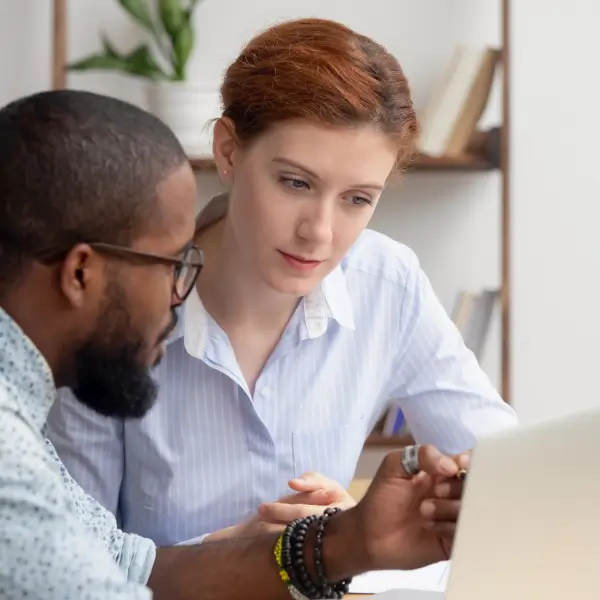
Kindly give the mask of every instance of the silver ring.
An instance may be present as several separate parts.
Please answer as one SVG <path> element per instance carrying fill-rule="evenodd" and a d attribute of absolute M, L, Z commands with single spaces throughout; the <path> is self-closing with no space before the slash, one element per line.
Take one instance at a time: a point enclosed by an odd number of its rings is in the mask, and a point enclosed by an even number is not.
<path fill-rule="evenodd" d="M 420 444 L 414 444 L 416 445 L 411 445 L 404 448 L 402 460 L 402 465 L 405 471 L 410 475 L 414 476 L 420 473 L 419 458 L 419 450 L 421 446 Z"/>

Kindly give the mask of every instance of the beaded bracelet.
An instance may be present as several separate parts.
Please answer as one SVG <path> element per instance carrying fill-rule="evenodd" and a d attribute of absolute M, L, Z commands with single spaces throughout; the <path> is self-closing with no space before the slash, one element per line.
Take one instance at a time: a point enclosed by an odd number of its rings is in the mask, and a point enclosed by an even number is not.
<path fill-rule="evenodd" d="M 329 582 L 326 577 L 323 561 L 323 541 L 326 523 L 330 517 L 341 510 L 338 508 L 329 508 L 320 516 L 312 516 L 292 521 L 286 528 L 275 544 L 274 551 L 281 579 L 288 587 L 291 594 L 296 600 L 339 599 L 348 592 L 351 578 L 335 583 Z M 308 573 L 304 560 L 305 542 L 308 529 L 317 521 L 316 539 L 314 550 L 315 569 L 318 581 L 313 581 Z"/>
<path fill-rule="evenodd" d="M 279 570 L 280 579 L 291 589 L 292 587 L 298 590 L 303 588 L 299 580 L 299 576 L 293 565 L 293 557 L 303 556 L 303 539 L 300 541 L 294 541 L 293 544 L 300 544 L 292 547 L 292 536 L 298 526 L 304 525 L 306 531 L 309 525 L 316 521 L 317 517 L 313 516 L 304 519 L 296 519 L 290 523 L 279 537 L 274 548 L 274 553 Z"/>
<path fill-rule="evenodd" d="M 288 525 L 284 531 L 279 537 L 274 548 L 274 554 L 278 568 L 279 575 L 284 584 L 287 586 L 291 596 L 296 600 L 311 600 L 301 592 L 301 586 L 292 565 L 292 556 L 291 537 L 294 526 L 305 520 L 297 519 Z"/>
<path fill-rule="evenodd" d="M 353 578 L 351 578 L 332 584 L 327 579 L 325 575 L 325 569 L 323 561 L 323 542 L 326 524 L 331 516 L 341 511 L 339 507 L 327 508 L 322 516 L 318 520 L 314 553 L 315 567 L 317 578 L 317 584 L 322 595 L 321 598 L 342 598 L 349 590 L 349 586 Z"/>

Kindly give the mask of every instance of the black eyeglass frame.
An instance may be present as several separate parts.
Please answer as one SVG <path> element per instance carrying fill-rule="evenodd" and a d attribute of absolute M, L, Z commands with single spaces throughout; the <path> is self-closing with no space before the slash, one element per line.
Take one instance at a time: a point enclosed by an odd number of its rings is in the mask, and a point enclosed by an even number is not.
<path fill-rule="evenodd" d="M 78 242 L 87 244 L 96 251 L 125 259 L 131 261 L 138 261 L 148 264 L 163 264 L 174 267 L 173 292 L 180 302 L 185 301 L 191 292 L 204 264 L 204 258 L 203 253 L 196 245 L 191 242 L 183 249 L 183 259 L 152 253 L 137 250 L 129 247 L 101 242 Z M 71 249 L 66 250 L 57 250 L 53 249 L 35 253 L 35 258 L 41 262 L 48 264 L 63 260 Z M 186 277 L 181 281 L 187 281 L 183 290 L 179 290 L 177 284 L 180 279 L 184 269 L 192 269 L 192 276 Z M 191 253 L 195 253 L 198 259 L 190 259 L 186 257 Z"/>

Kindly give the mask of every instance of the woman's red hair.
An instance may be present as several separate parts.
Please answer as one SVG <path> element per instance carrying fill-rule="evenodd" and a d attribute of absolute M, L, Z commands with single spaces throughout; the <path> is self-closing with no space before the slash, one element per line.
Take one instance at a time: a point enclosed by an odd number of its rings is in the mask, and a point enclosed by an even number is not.
<path fill-rule="evenodd" d="M 407 81 L 397 60 L 379 44 L 339 23 L 321 19 L 300 19 L 273 26 L 251 40 L 227 71 L 221 89 L 224 108 L 223 116 L 232 120 L 239 143 L 248 144 L 278 122 L 299 119 L 336 126 L 351 126 L 359 124 L 374 124 L 398 143 L 398 166 L 403 166 L 412 155 L 417 133 L 417 122 Z"/>

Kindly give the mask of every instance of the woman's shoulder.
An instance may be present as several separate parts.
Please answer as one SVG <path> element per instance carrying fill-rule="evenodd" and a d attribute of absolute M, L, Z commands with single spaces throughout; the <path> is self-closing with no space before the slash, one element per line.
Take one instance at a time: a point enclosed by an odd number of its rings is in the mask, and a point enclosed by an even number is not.
<path fill-rule="evenodd" d="M 419 264 L 416 254 L 412 249 L 382 233 L 369 229 L 365 229 L 348 251 L 341 263 L 341 267 L 345 273 L 354 273 L 358 275 L 362 274 L 370 279 L 376 279 L 404 286 L 410 274 L 415 272 L 419 268 Z"/>

